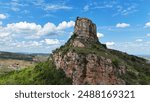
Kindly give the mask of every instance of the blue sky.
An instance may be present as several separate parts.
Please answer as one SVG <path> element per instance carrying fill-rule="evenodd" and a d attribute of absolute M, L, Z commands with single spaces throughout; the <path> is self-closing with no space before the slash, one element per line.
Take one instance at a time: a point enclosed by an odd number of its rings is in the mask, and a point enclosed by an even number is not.
<path fill-rule="evenodd" d="M 97 26 L 97 34 L 101 43 L 106 43 L 107 47 L 129 53 L 130 54 L 150 54 L 150 10 L 149 6 L 150 4 L 150 0 L 0 0 L 0 51 L 22 52 L 35 53 L 49 53 L 56 48 L 62 45 L 66 42 L 73 32 L 74 22 L 77 16 L 86 17 L 92 20 Z"/>

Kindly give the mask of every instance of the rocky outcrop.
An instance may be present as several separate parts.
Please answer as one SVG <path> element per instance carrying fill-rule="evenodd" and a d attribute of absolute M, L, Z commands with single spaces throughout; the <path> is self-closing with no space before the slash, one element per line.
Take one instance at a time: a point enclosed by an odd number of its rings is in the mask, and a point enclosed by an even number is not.
<path fill-rule="evenodd" d="M 63 69 L 68 77 L 72 78 L 73 82 L 73 84 L 125 84 L 125 82 L 117 77 L 116 75 L 122 74 L 125 73 L 125 66 L 119 68 L 122 70 L 118 71 L 118 69 L 112 63 L 111 59 L 101 56 L 99 56 L 95 53 L 92 52 L 92 46 L 97 45 L 95 46 L 99 46 L 100 45 L 105 51 L 105 47 L 102 46 L 98 40 L 98 38 L 96 34 L 96 25 L 90 20 L 86 18 L 80 18 L 78 17 L 76 21 L 74 34 L 73 36 L 62 49 L 53 53 L 52 57 L 57 69 Z M 77 53 L 79 52 L 75 50 L 83 50 L 83 52 L 81 53 Z M 91 50 L 91 53 L 88 53 L 86 50 L 87 49 Z M 65 54 L 64 52 L 63 48 L 64 50 L 65 48 Z"/>
<path fill-rule="evenodd" d="M 51 61 L 52 59 L 57 69 L 63 69 L 67 76 L 71 78 L 72 78 L 72 84 L 78 85 L 83 84 L 92 84 L 94 85 L 99 84 L 103 85 L 116 84 L 142 84 L 144 83 L 149 84 L 149 79 L 148 79 L 150 71 L 150 65 L 145 63 L 147 62 L 143 59 L 135 56 L 129 56 L 128 54 L 118 51 L 107 49 L 106 45 L 99 42 L 96 32 L 96 25 L 90 20 L 86 18 L 80 18 L 78 17 L 75 24 L 75 29 L 74 33 L 64 46 L 62 46 L 58 49 L 55 50 L 51 56 Z M 143 80 L 144 77 L 144 82 Z"/>

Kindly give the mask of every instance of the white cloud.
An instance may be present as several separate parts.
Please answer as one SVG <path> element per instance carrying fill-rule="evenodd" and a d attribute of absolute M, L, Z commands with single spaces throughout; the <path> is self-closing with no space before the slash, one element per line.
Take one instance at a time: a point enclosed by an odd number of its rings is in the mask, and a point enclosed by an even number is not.
<path fill-rule="evenodd" d="M 59 26 L 57 26 L 54 24 L 49 22 L 43 26 L 44 27 L 40 30 L 39 30 L 37 34 L 35 34 L 35 36 L 39 36 L 46 35 L 50 34 L 53 35 L 61 33 L 63 33 L 63 30 L 74 26 L 75 22 L 74 21 L 70 21 L 68 22 L 64 21 L 61 23 L 57 25 Z"/>
<path fill-rule="evenodd" d="M 31 46 L 40 46 L 41 44 L 39 42 L 35 41 L 34 40 L 31 44 Z"/>
<path fill-rule="evenodd" d="M 98 32 L 97 35 L 98 38 L 100 38 L 104 37 L 104 34 Z"/>
<path fill-rule="evenodd" d="M 0 38 L 2 38 L 2 39 L 10 35 L 11 33 L 7 27 L 6 28 L 1 26 L 0 27 Z"/>
<path fill-rule="evenodd" d="M 7 36 L 11 34 L 8 32 L 3 32 L 1 33 L 0 34 L 0 38 L 6 37 Z"/>
<path fill-rule="evenodd" d="M 47 23 L 42 27 L 44 28 L 42 28 L 38 31 L 36 35 L 38 36 L 45 35 L 53 33 L 55 33 L 56 29 L 56 25 L 52 23 L 49 22 Z"/>
<path fill-rule="evenodd" d="M 85 5 L 83 9 L 85 12 L 89 10 L 89 5 Z"/>
<path fill-rule="evenodd" d="M 147 22 L 145 25 L 145 27 L 150 27 L 150 22 Z"/>
<path fill-rule="evenodd" d="M 136 39 L 136 42 L 142 42 L 144 40 L 142 39 Z"/>
<path fill-rule="evenodd" d="M 56 25 L 53 23 L 49 22 L 43 25 L 44 26 L 35 23 L 31 23 L 25 21 L 21 22 L 8 24 L 5 26 L 0 26 L 0 46 L 1 50 L 10 51 L 17 51 L 22 52 L 26 51 L 39 52 L 48 52 L 60 46 L 64 41 L 56 39 L 56 38 L 59 34 L 63 34 L 67 32 L 68 32 L 69 35 L 70 30 L 69 32 L 69 28 L 74 26 L 74 22 L 72 21 L 66 22 L 68 21 L 64 21 L 57 25 Z M 51 39 L 51 35 L 56 35 L 54 36 Z M 38 38 L 40 39 L 35 39 Z M 66 29 L 67 31 L 65 31 Z"/>
<path fill-rule="evenodd" d="M 130 54 L 150 54 L 150 42 L 145 41 L 139 42 L 141 43 L 137 42 L 133 41 L 134 42 L 124 42 L 116 43 L 116 46 L 112 46 L 111 48 L 125 52 L 129 53 Z"/>
<path fill-rule="evenodd" d="M 6 15 L 2 14 L 0 14 L 0 19 L 6 19 L 8 17 Z"/>
<path fill-rule="evenodd" d="M 148 36 L 149 37 L 150 37 L 150 33 L 146 35 Z"/>
<path fill-rule="evenodd" d="M 8 0 L 10 1 L 0 2 L 0 6 L 2 10 L 3 9 L 8 12 L 9 10 L 10 12 L 10 10 L 14 12 L 15 11 L 16 12 L 21 11 L 22 7 L 25 7 L 30 5 L 28 2 L 30 1 L 24 2 L 19 1 L 21 0 L 16 1 L 18 0 Z"/>
<path fill-rule="evenodd" d="M 73 21 L 68 22 L 64 21 L 58 25 L 57 29 L 60 30 L 72 27 L 75 25 L 75 22 Z"/>
<path fill-rule="evenodd" d="M 46 5 L 45 10 L 67 10 L 72 9 L 72 7 L 64 5 Z"/>
<path fill-rule="evenodd" d="M 60 41 L 57 39 L 45 39 L 44 42 L 49 45 L 56 44 L 60 44 Z"/>
<path fill-rule="evenodd" d="M 37 30 L 41 29 L 41 25 L 38 25 L 34 23 L 29 23 L 25 21 L 23 22 L 16 23 L 8 24 L 7 23 L 7 27 L 10 29 L 23 30 Z"/>
<path fill-rule="evenodd" d="M 25 41 L 17 42 L 19 41 L 15 41 L 6 45 L 9 46 L 16 48 L 31 48 L 38 47 L 42 45 L 42 43 L 37 41 Z M 43 46 L 44 46 L 44 45 L 43 44 Z"/>
<path fill-rule="evenodd" d="M 112 46 L 116 43 L 112 42 L 106 42 L 106 45 L 108 46 Z"/>
<path fill-rule="evenodd" d="M 124 23 L 120 23 L 116 24 L 116 27 L 119 28 L 125 28 L 130 26 L 130 24 Z"/>
<path fill-rule="evenodd" d="M 54 24 L 49 22 L 42 26 L 35 23 L 29 23 L 25 21 L 23 22 L 15 23 L 7 24 L 7 26 L 5 27 L 1 27 L 0 30 L 0 35 L 1 33 L 0 37 L 4 37 L 9 35 L 11 36 L 18 37 L 16 36 L 20 37 L 24 36 L 24 38 L 32 39 L 36 38 L 40 38 L 41 36 L 48 35 L 56 35 L 62 33 L 64 33 L 65 28 L 66 29 L 74 26 L 74 22 L 73 21 L 69 21 L 69 22 L 64 21 L 57 26 Z"/>
<path fill-rule="evenodd" d="M 115 10 L 116 8 L 116 12 L 112 15 L 115 16 L 120 15 L 125 16 L 131 14 L 132 14 L 138 11 L 137 6 L 137 5 L 135 2 L 134 4 L 132 3 L 127 5 L 126 6 L 121 4 L 117 5 L 116 4 Z"/>

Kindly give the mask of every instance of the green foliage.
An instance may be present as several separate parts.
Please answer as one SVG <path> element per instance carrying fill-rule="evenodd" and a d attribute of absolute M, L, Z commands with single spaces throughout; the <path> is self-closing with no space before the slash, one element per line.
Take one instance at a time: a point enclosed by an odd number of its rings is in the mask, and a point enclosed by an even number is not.
<path fill-rule="evenodd" d="M 51 84 L 56 85 L 57 83 L 57 85 L 61 84 L 65 85 L 63 84 L 70 84 L 72 83 L 70 78 L 67 78 L 63 70 L 62 69 L 58 69 L 58 71 L 55 66 L 52 62 L 47 62 L 45 63 L 40 63 L 36 66 L 34 71 L 36 72 L 34 73 L 37 73 L 35 77 L 34 78 L 35 84 Z"/>
<path fill-rule="evenodd" d="M 112 60 L 113 65 L 117 68 L 119 67 L 119 60 L 115 59 Z"/>
<path fill-rule="evenodd" d="M 31 85 L 29 84 L 36 85 L 48 85 L 46 84 L 54 85 L 58 85 L 63 84 L 61 85 L 67 84 L 71 84 L 72 82 L 70 78 L 67 78 L 63 70 L 57 70 L 52 62 L 43 62 L 38 64 L 34 67 L 36 68 L 28 68 L 18 71 L 13 71 L 7 74 L 3 75 L 0 76 L 0 84 L 4 84 L 11 85 L 15 84 L 16 85 Z"/>
<path fill-rule="evenodd" d="M 22 85 L 28 84 L 32 84 L 33 82 L 33 76 L 32 71 L 33 73 L 33 68 L 28 68 L 18 71 L 13 71 L 8 73 L 4 75 L 1 75 L 0 78 L 0 84 L 6 84 L 7 86 L 7 84 L 11 85 L 18 84 L 24 84 Z"/>
<path fill-rule="evenodd" d="M 145 74 L 140 72 L 141 73 L 136 74 L 135 72 L 127 71 L 126 74 L 125 74 L 120 77 L 126 82 L 126 84 L 132 85 L 139 84 L 145 85 L 150 84 L 150 76 L 146 76 Z"/>
<path fill-rule="evenodd" d="M 125 74 L 120 76 L 118 76 L 126 82 L 126 84 L 134 85 L 132 84 L 142 84 L 147 85 L 145 84 L 150 84 L 150 73 L 149 66 L 148 68 L 145 64 L 145 66 L 138 64 L 134 63 L 134 66 L 132 65 L 129 66 L 128 64 L 127 70 Z"/>

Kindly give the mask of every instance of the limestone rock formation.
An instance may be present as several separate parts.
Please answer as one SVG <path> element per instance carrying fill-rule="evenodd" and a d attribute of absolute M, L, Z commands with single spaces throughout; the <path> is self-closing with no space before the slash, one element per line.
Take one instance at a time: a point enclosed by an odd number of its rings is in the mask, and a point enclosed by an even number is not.
<path fill-rule="evenodd" d="M 85 47 L 90 46 L 87 44 L 93 44 L 89 42 L 98 43 L 99 43 L 98 37 L 97 36 L 96 25 L 90 20 L 86 18 L 81 18 L 77 17 L 77 19 L 75 23 L 74 32 L 75 35 L 76 33 L 76 39 L 74 39 L 73 44 L 74 47 Z"/>
<path fill-rule="evenodd" d="M 130 56 L 125 53 L 113 50 L 107 49 L 106 45 L 100 43 L 97 36 L 96 25 L 90 20 L 86 18 L 81 18 L 77 17 L 75 24 L 74 30 L 74 34 L 72 36 L 65 45 L 60 47 L 60 48 L 55 50 L 51 56 L 51 58 L 56 66 L 57 69 L 63 69 L 67 76 L 71 78 L 72 78 L 72 84 L 78 84 L 76 85 L 85 84 L 130 84 L 135 83 L 134 81 L 137 80 L 128 80 L 128 77 L 132 76 L 131 73 L 132 75 L 137 77 L 139 74 L 137 69 L 132 68 L 132 62 L 134 61 L 138 61 L 141 63 L 145 63 L 143 59 L 142 58 L 138 58 L 134 56 Z M 137 62 L 134 66 L 138 66 Z M 140 82 L 136 82 L 137 83 L 135 84 L 140 84 Z M 125 60 L 127 59 L 128 61 Z"/>

